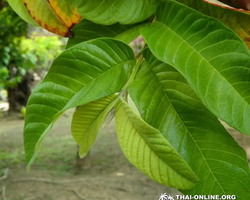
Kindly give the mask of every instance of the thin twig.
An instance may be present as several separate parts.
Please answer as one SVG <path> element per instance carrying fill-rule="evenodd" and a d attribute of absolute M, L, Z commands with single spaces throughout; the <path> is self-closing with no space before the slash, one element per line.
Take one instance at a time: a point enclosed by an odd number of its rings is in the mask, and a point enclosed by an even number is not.
<path fill-rule="evenodd" d="M 118 190 L 124 192 L 128 192 L 130 191 L 123 188 L 115 187 L 109 187 L 112 189 Z"/>
<path fill-rule="evenodd" d="M 36 199 L 36 196 L 32 196 L 32 197 L 25 198 L 24 200 L 31 200 Z"/>
<path fill-rule="evenodd" d="M 88 200 L 86 198 L 81 195 L 78 191 L 72 188 L 70 190 L 74 192 L 79 198 L 83 200 Z"/>
<path fill-rule="evenodd" d="M 6 195 L 6 187 L 4 185 L 2 189 L 2 194 L 3 200 L 7 200 Z"/>
<path fill-rule="evenodd" d="M 23 178 L 21 179 L 15 179 L 11 182 L 24 182 L 28 181 L 27 182 L 29 181 L 46 183 L 55 184 L 60 184 L 61 186 L 62 182 L 50 180 L 49 179 L 35 178 Z"/>
<path fill-rule="evenodd" d="M 21 179 L 16 179 L 12 181 L 15 182 L 22 182 L 31 181 L 40 182 L 44 183 L 55 184 L 63 186 L 63 184 L 73 182 L 80 181 L 84 181 L 84 179 L 72 180 L 56 181 L 47 179 L 35 178 L 23 178 Z M 77 196 L 83 200 L 88 200 L 82 196 L 78 191 L 73 188 L 68 189 L 72 191 L 77 195 Z M 30 200 L 31 199 L 29 198 L 25 200 L 29 200 L 28 199 Z M 4 200 L 6 200 L 5 198 Z"/>
<path fill-rule="evenodd" d="M 1 181 L 8 178 L 8 174 L 9 170 L 7 167 L 4 171 L 4 174 L 1 178 L 0 176 L 0 181 Z"/>
<path fill-rule="evenodd" d="M 70 180 L 66 180 L 56 181 L 48 179 L 36 178 L 23 178 L 19 179 L 15 179 L 11 182 L 25 182 L 27 181 L 40 182 L 54 184 L 59 184 L 61 185 L 67 183 L 77 182 L 82 181 L 86 181 L 86 179 L 80 179 Z"/>

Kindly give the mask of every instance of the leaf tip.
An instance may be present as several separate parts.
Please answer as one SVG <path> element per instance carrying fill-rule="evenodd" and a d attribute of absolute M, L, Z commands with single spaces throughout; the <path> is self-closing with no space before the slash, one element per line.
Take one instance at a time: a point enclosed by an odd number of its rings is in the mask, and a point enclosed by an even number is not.
<path fill-rule="evenodd" d="M 26 167 L 26 171 L 27 173 L 30 172 L 31 168 L 31 165 L 28 164 Z"/>
<path fill-rule="evenodd" d="M 85 151 L 87 150 L 83 150 L 80 146 L 79 152 L 79 156 L 81 159 L 85 157 L 89 151 L 90 150 Z"/>
<path fill-rule="evenodd" d="M 31 168 L 32 163 L 33 164 L 35 158 L 34 154 L 31 159 L 26 162 L 28 163 L 26 167 L 26 171 L 29 172 Z"/>

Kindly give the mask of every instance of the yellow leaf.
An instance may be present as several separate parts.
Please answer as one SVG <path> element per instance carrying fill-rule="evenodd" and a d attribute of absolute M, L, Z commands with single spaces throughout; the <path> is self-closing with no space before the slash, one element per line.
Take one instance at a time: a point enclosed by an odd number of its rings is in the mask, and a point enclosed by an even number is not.
<path fill-rule="evenodd" d="M 23 0 L 23 2 L 30 14 L 37 23 L 44 28 L 49 31 L 58 35 L 65 37 L 72 37 L 73 35 L 72 30 L 73 26 L 79 22 L 81 18 L 80 17 L 77 12 L 76 8 L 70 5 L 63 0 L 59 1 L 53 0 L 35 0 L 37 1 L 29 0 Z"/>

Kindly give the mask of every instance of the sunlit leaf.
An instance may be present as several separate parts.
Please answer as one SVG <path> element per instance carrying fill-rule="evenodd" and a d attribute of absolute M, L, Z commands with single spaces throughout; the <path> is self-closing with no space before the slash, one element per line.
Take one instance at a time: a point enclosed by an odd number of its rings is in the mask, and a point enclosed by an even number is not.
<path fill-rule="evenodd" d="M 145 20 L 152 16 L 155 12 L 157 5 L 159 1 L 157 0 L 141 0 L 139 1 L 131 0 L 85 0 L 83 1 L 75 0 L 75 2 L 78 2 L 77 6 L 79 14 L 84 18 L 98 24 L 109 25 L 114 24 L 118 22 L 122 24 L 134 24 Z"/>
<path fill-rule="evenodd" d="M 126 102 L 122 100 L 116 108 L 115 112 L 116 126 L 117 133 L 119 142 L 124 153 L 130 162 L 147 175 L 154 180 L 162 184 L 180 189 L 189 189 L 193 187 L 198 180 L 196 176 L 187 163 L 183 159 L 180 155 L 162 135 L 158 130 L 152 127 L 143 121 L 140 117 L 136 115 Z"/>
<path fill-rule="evenodd" d="M 29 168 L 31 164 L 32 164 L 45 136 L 51 128 L 54 122 L 65 110 L 85 104 L 113 94 L 120 91 L 128 80 L 135 62 L 133 50 L 127 45 L 119 41 L 110 39 L 98 39 L 81 43 L 70 48 L 63 52 L 53 63 L 45 78 L 33 91 L 28 101 L 25 121 L 24 134 L 24 140 L 26 159 Z"/>
<path fill-rule="evenodd" d="M 169 65 L 157 60 L 148 50 L 144 54 L 147 62 L 144 62 L 134 82 L 129 88 L 129 93 L 138 108 L 143 119 L 152 126 L 160 131 L 163 135 L 180 154 L 196 174 L 200 181 L 191 190 L 185 191 L 181 191 L 185 194 L 190 194 L 194 195 L 201 194 L 213 194 L 222 195 L 233 194 L 237 196 L 237 199 L 243 199 L 245 200 L 250 198 L 250 174 L 246 154 L 242 148 L 238 145 L 227 131 L 223 127 L 216 117 L 209 112 L 190 87 L 185 79 L 179 72 Z"/>
<path fill-rule="evenodd" d="M 247 11 L 242 9 L 238 9 L 224 4 L 214 0 L 183 0 L 178 0 L 178 1 L 187 5 L 201 12 L 202 13 L 216 18 L 223 22 L 224 24 L 235 31 L 244 41 L 247 45 L 249 49 L 250 47 L 250 11 Z M 235 1 L 231 1 L 232 3 Z"/>
<path fill-rule="evenodd" d="M 106 117 L 109 112 L 114 106 L 118 100 L 116 95 L 110 95 L 112 96 L 105 97 L 96 101 L 94 101 L 79 107 L 75 112 L 73 118 L 71 127 L 72 133 L 73 136 L 76 142 L 79 146 L 79 154 L 81 158 L 87 155 L 89 149 L 95 141 L 97 135 Z"/>
<path fill-rule="evenodd" d="M 142 34 L 152 52 L 158 59 L 175 67 L 187 80 L 190 85 L 198 95 L 203 102 L 216 116 L 225 121 L 230 125 L 243 133 L 250 135 L 250 53 L 247 47 L 241 39 L 232 31 L 216 20 L 203 15 L 200 13 L 174 1 L 165 1 L 161 3 L 157 12 L 157 22 L 153 22 L 149 27 L 143 28 Z"/>

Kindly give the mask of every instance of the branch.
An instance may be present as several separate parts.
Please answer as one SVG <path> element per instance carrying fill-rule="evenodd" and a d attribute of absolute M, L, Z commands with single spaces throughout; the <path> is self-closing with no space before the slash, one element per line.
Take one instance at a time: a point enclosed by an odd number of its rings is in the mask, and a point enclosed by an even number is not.
<path fill-rule="evenodd" d="M 29 181 L 40 182 L 53 184 L 57 184 L 62 185 L 63 182 L 55 181 L 47 179 L 37 178 L 23 178 L 21 179 L 15 179 L 11 182 L 25 182 Z"/>
<path fill-rule="evenodd" d="M 60 184 L 60 185 L 68 183 L 81 182 L 83 182 L 87 180 L 85 179 L 79 179 L 69 180 L 65 180 L 55 181 L 50 179 L 34 178 L 22 178 L 20 179 L 15 179 L 11 181 L 14 182 L 24 182 L 28 181 L 41 182 L 53 184 Z"/>
<path fill-rule="evenodd" d="M 5 192 L 6 194 L 6 187 L 4 185 L 2 189 L 2 194 L 3 200 L 7 200 L 6 196 Z"/>
<path fill-rule="evenodd" d="M 7 167 L 4 171 L 4 174 L 1 178 L 0 176 L 0 181 L 5 180 L 3 179 L 7 179 L 9 170 Z"/>
<path fill-rule="evenodd" d="M 83 200 L 88 200 L 86 198 L 81 195 L 78 191 L 72 188 L 70 190 L 74 192 L 79 198 Z"/>
<path fill-rule="evenodd" d="M 24 178 L 20 179 L 16 179 L 11 182 L 21 182 L 32 181 L 46 183 L 52 184 L 56 184 L 61 186 L 65 186 L 62 184 L 73 182 L 79 182 L 79 178 L 78 180 L 72 180 L 56 181 L 47 179 L 35 178 Z M 83 200 L 88 200 L 80 194 L 76 189 L 72 188 L 69 189 L 69 190 L 74 192 L 79 198 Z M 28 198 L 29 199 L 32 197 Z M 6 200 L 5 198 L 4 200 Z"/>
<path fill-rule="evenodd" d="M 31 200 L 36 199 L 36 196 L 32 196 L 32 197 L 25 198 L 24 200 Z"/>

